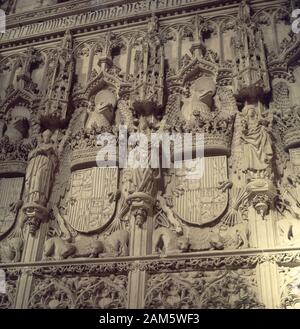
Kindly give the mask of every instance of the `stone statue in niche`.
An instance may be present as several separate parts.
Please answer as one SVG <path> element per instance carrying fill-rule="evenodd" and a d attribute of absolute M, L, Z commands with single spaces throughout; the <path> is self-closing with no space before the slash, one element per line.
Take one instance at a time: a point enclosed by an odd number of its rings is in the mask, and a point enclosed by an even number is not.
<path fill-rule="evenodd" d="M 116 105 L 116 97 L 111 91 L 107 90 L 101 90 L 90 103 L 88 108 L 86 117 L 85 122 L 85 130 L 99 129 L 102 127 L 110 127 L 114 116 L 114 112 Z"/>
<path fill-rule="evenodd" d="M 234 34 L 231 40 L 231 44 L 233 59 L 233 88 L 235 95 L 242 99 L 257 99 L 257 97 L 262 96 L 270 91 L 270 85 L 264 41 L 262 32 L 258 24 L 251 19 L 250 8 L 246 1 L 242 1 L 239 6 L 238 21 L 234 28 Z"/>
<path fill-rule="evenodd" d="M 153 14 L 148 23 L 148 32 L 144 38 L 139 41 L 140 43 L 141 49 L 136 52 L 134 60 L 135 66 L 133 80 L 133 92 L 131 96 L 131 105 L 133 109 L 138 111 L 151 109 L 153 111 L 160 109 L 164 103 L 164 78 L 165 72 L 164 65 L 165 61 L 164 46 L 159 32 L 158 23 L 158 18 Z"/>
<path fill-rule="evenodd" d="M 256 108 L 250 105 L 245 107 L 243 110 L 242 131 L 241 140 L 243 147 L 244 160 L 242 169 L 244 173 L 250 174 L 252 178 L 270 178 L 273 155 L 272 141 L 270 133 L 268 129 L 269 122 L 262 118 L 260 118 Z"/>
<path fill-rule="evenodd" d="M 57 152 L 56 147 L 54 143 L 51 139 L 52 133 L 50 130 L 45 130 L 42 135 L 42 139 L 37 148 L 32 151 L 29 155 L 29 164 L 26 173 L 25 183 L 26 197 L 26 202 L 33 202 L 38 204 L 42 206 L 46 206 L 49 197 L 52 184 L 54 180 L 54 174 L 57 168 L 58 164 Z"/>
<path fill-rule="evenodd" d="M 251 19 L 250 7 L 249 6 L 247 0 L 242 0 L 240 4 L 239 5 L 238 19 L 242 22 L 247 23 L 249 23 Z"/>
<path fill-rule="evenodd" d="M 5 11 L 7 15 L 10 14 L 14 13 L 16 8 L 17 2 L 17 0 L 4 0 L 0 2 L 1 4 L 1 9 L 5 10 Z"/>
<path fill-rule="evenodd" d="M 52 93 L 52 91 L 56 94 L 50 97 L 57 97 L 61 99 L 65 99 L 68 95 L 70 87 L 70 83 L 69 81 L 71 77 L 73 68 L 72 67 L 72 61 L 73 57 L 72 52 L 72 37 L 69 30 L 68 30 L 65 35 L 62 41 L 62 44 L 58 51 L 58 56 L 54 74 L 53 76 L 51 85 L 49 89 L 49 93 Z"/>
<path fill-rule="evenodd" d="M 41 101 L 41 117 L 46 124 L 51 120 L 60 123 L 64 123 L 67 117 L 69 105 L 69 97 L 72 85 L 74 68 L 75 64 L 73 54 L 73 45 L 72 36 L 69 30 L 67 30 L 64 37 L 61 42 L 61 44 L 55 54 L 49 62 L 47 75 L 49 82 L 46 92 Z"/>
<path fill-rule="evenodd" d="M 29 153 L 28 159 L 29 163 L 26 171 L 25 182 L 25 203 L 23 206 L 23 211 L 25 215 L 24 223 L 28 224 L 30 228 L 30 233 L 34 234 L 39 227 L 41 220 L 45 220 L 48 216 L 47 205 L 54 179 L 54 175 L 58 165 L 58 161 L 57 148 L 54 142 L 51 138 L 52 133 L 49 129 L 43 132 L 40 142 L 36 148 Z"/>
<path fill-rule="evenodd" d="M 159 22 L 157 17 L 153 14 L 152 15 L 148 22 L 148 32 L 149 34 L 153 34 L 154 32 L 154 34 L 158 33 L 159 26 Z"/>
<path fill-rule="evenodd" d="M 37 63 L 40 63 L 41 59 L 40 55 L 37 50 L 33 47 L 28 47 L 27 51 L 26 49 L 25 57 L 22 63 L 20 63 L 22 67 L 21 74 L 21 76 L 25 76 L 30 79 L 33 68 Z"/>

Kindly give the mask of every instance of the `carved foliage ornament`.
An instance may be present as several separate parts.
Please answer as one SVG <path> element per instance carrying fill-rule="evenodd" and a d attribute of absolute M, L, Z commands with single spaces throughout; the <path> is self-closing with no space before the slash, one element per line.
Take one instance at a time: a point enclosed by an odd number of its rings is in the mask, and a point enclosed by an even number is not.
<path fill-rule="evenodd" d="M 145 300 L 145 308 L 170 308 L 176 309 L 195 308 L 214 309 L 218 308 L 227 309 L 243 309 L 264 308 L 257 298 L 257 288 L 255 280 L 254 271 L 239 270 L 238 272 L 225 271 L 207 272 L 186 272 L 179 274 L 160 274 L 150 277 L 148 284 L 148 291 Z"/>

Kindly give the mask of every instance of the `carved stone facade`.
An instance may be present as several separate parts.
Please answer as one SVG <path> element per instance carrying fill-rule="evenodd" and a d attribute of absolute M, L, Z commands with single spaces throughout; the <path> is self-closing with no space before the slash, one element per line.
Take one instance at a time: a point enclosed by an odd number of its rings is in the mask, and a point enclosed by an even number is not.
<path fill-rule="evenodd" d="M 0 308 L 174 308 L 236 308 L 300 308 L 300 107 L 300 37 L 292 32 L 292 10 L 300 7 L 296 1 L 281 0 L 249 1 L 158 0 L 124 1 L 96 0 L 46 1 L 0 1 L 7 14 L 7 31 L 0 35 L 0 268 L 5 273 L 6 291 L 0 294 Z M 163 147 L 164 142 L 158 144 L 158 165 L 150 168 L 150 137 L 155 133 L 176 136 L 169 167 L 163 165 L 168 152 Z M 193 137 L 184 144 L 181 138 L 187 134 L 204 136 L 203 158 Z M 186 158 L 182 167 L 177 164 L 187 149 L 193 157 Z M 203 174 L 197 173 L 198 162 L 204 166 Z"/>

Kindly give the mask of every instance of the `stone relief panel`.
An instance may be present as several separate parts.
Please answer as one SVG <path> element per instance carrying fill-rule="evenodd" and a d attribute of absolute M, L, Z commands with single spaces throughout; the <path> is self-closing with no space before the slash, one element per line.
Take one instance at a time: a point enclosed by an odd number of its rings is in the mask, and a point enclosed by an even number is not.
<path fill-rule="evenodd" d="M 228 15 L 204 17 L 194 12 L 176 18 L 151 15 L 144 21 L 130 21 L 127 27 L 105 25 L 105 33 L 92 20 L 100 18 L 95 10 L 86 21 L 83 15 L 64 17 L 63 28 L 49 44 L 45 35 L 44 46 L 36 44 L 4 52 L 0 59 L 0 263 L 21 262 L 25 227 L 38 243 L 43 243 L 43 255 L 37 258 L 46 262 L 93 258 L 129 257 L 150 256 L 190 257 L 185 253 L 205 252 L 212 255 L 226 251 L 233 255 L 264 249 L 265 245 L 257 241 L 268 240 L 268 248 L 298 247 L 300 242 L 299 157 L 299 42 L 290 32 L 289 11 L 274 5 L 254 11 L 248 1 L 242 1 L 234 8 L 230 7 Z M 179 308 L 260 308 L 254 271 L 238 270 L 213 272 L 207 271 L 152 275 L 147 288 L 146 305 L 150 307 Z M 204 176 L 201 180 L 185 178 L 193 174 L 199 159 L 187 162 L 183 169 L 118 168 L 118 162 L 109 168 L 99 168 L 96 155 L 115 153 L 120 139 L 119 124 L 127 125 L 129 133 L 143 133 L 148 137 L 154 132 L 203 133 L 205 140 Z M 63 279 L 36 278 L 34 292 L 30 299 L 30 307 L 47 308 L 75 308 L 79 307 L 122 308 L 127 302 L 124 293 L 127 284 L 119 283 L 120 277 L 100 279 L 96 276 L 70 276 Z M 33 23 L 23 34 L 18 35 L 18 28 L 10 29 L 12 39 L 40 33 Z M 136 161 L 141 155 L 141 145 L 126 145 L 132 151 L 130 161 Z M 116 140 L 111 149 L 106 148 L 107 141 L 97 141 L 97 136 L 104 133 Z M 49 31 L 62 27 L 59 19 L 54 22 L 41 22 L 39 29 L 48 24 Z M 112 7 L 100 15 L 116 18 L 123 13 Z M 145 160 L 149 165 L 149 144 L 142 151 Z M 87 27 L 79 31 L 79 25 L 88 23 L 94 31 Z M 296 306 L 282 297 L 282 305 Z M 290 295 L 288 283 L 283 296 Z M 191 143 L 190 147 L 195 153 L 197 146 Z M 145 2 L 149 10 L 154 2 Z M 74 294 L 74 287 L 81 292 Z"/>
<path fill-rule="evenodd" d="M 127 276 L 116 276 L 112 275 L 108 277 L 88 276 L 80 275 L 82 276 L 70 276 L 59 278 L 48 277 L 36 278 L 34 284 L 34 289 L 28 304 L 28 308 L 41 309 L 111 309 L 122 309 L 126 308 L 127 300 Z"/>
<path fill-rule="evenodd" d="M 10 270 L 6 270 L 4 271 L 5 275 L 5 284 L 4 286 L 5 290 L 5 294 L 1 289 L 0 294 L 0 309 L 14 309 L 15 305 L 15 301 L 17 289 L 17 284 L 19 275 L 18 271 Z M 3 282 L 2 279 L 1 282 Z"/>
<path fill-rule="evenodd" d="M 252 309 L 265 308 L 259 300 L 255 275 L 255 271 L 251 270 L 239 270 L 235 272 L 234 271 L 196 272 L 186 272 L 167 274 L 169 273 L 152 275 L 147 282 L 147 292 L 145 300 L 145 308 L 164 309 L 191 309 L 195 308 L 212 309 Z"/>
<path fill-rule="evenodd" d="M 299 301 L 300 299 L 300 294 L 299 271 L 299 267 L 280 267 L 279 270 L 281 285 L 280 297 L 281 307 L 287 309 L 299 309 L 300 305 Z"/>

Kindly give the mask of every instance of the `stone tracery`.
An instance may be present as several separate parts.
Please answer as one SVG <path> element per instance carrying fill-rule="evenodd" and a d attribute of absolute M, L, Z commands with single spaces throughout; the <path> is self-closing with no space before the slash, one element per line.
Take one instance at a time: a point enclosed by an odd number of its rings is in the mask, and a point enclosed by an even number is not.
<path fill-rule="evenodd" d="M 66 17 L 18 27 L 9 24 L 7 33 L 0 37 L 0 151 L 0 263 L 3 268 L 9 263 L 33 263 L 37 261 L 80 262 L 90 258 L 105 269 L 111 268 L 108 262 L 111 257 L 125 257 L 123 271 L 121 264 L 114 277 L 105 277 L 86 268 L 79 275 L 75 270 L 62 282 L 56 278 L 33 274 L 32 294 L 24 297 L 23 306 L 43 308 L 115 308 L 138 307 L 181 308 L 239 308 L 296 307 L 300 297 L 291 290 L 297 275 L 290 268 L 289 260 L 282 269 L 280 260 L 272 261 L 273 256 L 258 262 L 237 265 L 234 269 L 204 266 L 177 270 L 194 252 L 196 258 L 208 254 L 212 263 L 216 254 L 225 253 L 238 262 L 241 254 L 249 250 L 299 247 L 300 234 L 299 205 L 299 145 L 299 98 L 296 94 L 299 82 L 299 40 L 285 28 L 289 22 L 283 3 L 271 6 L 267 0 L 256 7 L 246 0 L 228 10 L 229 14 L 221 16 L 217 5 L 213 17 L 209 17 L 191 1 L 164 1 L 180 11 L 190 7 L 196 11 L 183 16 L 173 17 L 174 12 L 160 2 L 140 1 L 140 7 L 113 7 L 86 12 L 79 14 L 66 13 Z M 120 125 L 128 126 L 127 134 L 142 133 L 149 137 L 154 132 L 205 133 L 205 167 L 203 180 L 185 179 L 191 170 L 187 162 L 185 168 L 118 168 L 120 159 L 110 168 L 97 168 L 97 154 L 115 153 L 122 143 L 118 130 Z M 0 308 L 20 305 L 20 297 L 13 275 L 7 299 L 0 295 Z M 281 291 L 280 300 L 270 303 L 263 282 L 275 272 L 279 274 L 273 288 Z M 115 20 L 134 13 L 143 20 L 132 25 L 113 26 Z M 97 143 L 97 135 L 102 133 L 116 142 L 109 150 L 104 143 Z M 141 156 L 142 145 L 132 143 L 129 147 L 134 161 Z M 139 304 L 135 296 L 135 282 L 147 282 L 138 292 L 145 304 Z M 45 25 L 54 33 L 59 28 L 59 39 L 47 40 Z M 147 255 L 151 260 L 149 265 L 129 263 Z M 17 2 L 10 9 L 5 2 L 3 9 L 21 16 Z M 100 16 L 108 22 L 104 32 L 95 23 Z M 31 39 L 30 35 L 46 35 L 43 45 Z M 143 150 L 149 163 L 149 146 L 146 142 Z M 31 45 L 26 48 L 18 47 L 27 38 Z M 82 25 L 94 29 L 84 35 Z M 155 263 L 160 256 L 166 257 L 166 262 Z M 35 9 L 37 17 L 43 13 L 42 7 Z M 197 145 L 192 143 L 188 145 L 195 154 Z M 179 262 L 174 265 L 167 257 L 171 256 Z M 52 5 L 55 1 L 44 1 L 43 6 Z M 71 291 L 75 286 L 80 288 L 76 295 Z M 168 19 L 163 17 L 165 12 L 171 14 Z M 43 252 L 37 247 L 46 244 Z M 6 198 L 4 189 L 10 186 Z M 163 273 L 174 266 L 171 273 Z M 274 36 L 267 31 L 274 29 Z"/>

